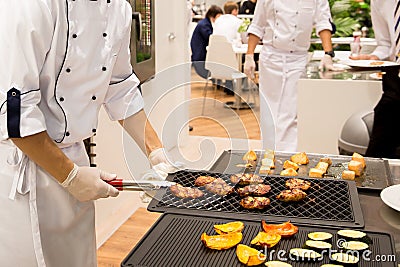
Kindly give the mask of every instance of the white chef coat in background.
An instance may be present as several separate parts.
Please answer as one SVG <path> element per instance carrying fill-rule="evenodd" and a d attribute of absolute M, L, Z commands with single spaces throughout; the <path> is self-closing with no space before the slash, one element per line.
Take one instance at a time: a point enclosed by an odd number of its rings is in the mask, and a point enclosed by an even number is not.
<path fill-rule="evenodd" d="M 395 5 L 397 4 L 397 0 L 371 0 L 371 16 L 373 28 L 374 28 L 375 38 L 377 42 L 377 46 L 372 55 L 376 55 L 379 59 L 384 60 L 388 60 L 395 61 L 395 45 L 394 20 L 393 16 L 388 16 L 388 14 L 393 14 L 395 9 Z"/>
<path fill-rule="evenodd" d="M 332 30 L 330 8 L 327 0 L 258 0 L 256 7 L 254 17 L 248 31 L 262 39 L 263 47 L 260 57 L 259 68 L 259 76 L 260 92 L 265 98 L 271 110 L 275 125 L 275 149 L 281 151 L 297 151 L 297 82 L 303 73 L 307 62 L 307 52 L 309 48 L 312 29 L 315 27 L 317 33 L 325 29 Z M 260 105 L 260 119 L 261 127 L 266 127 L 267 123 L 265 113 L 268 107 Z M 269 129 L 263 130 L 270 133 Z"/>
<path fill-rule="evenodd" d="M 240 34 L 238 31 L 239 28 L 242 23 L 242 20 L 238 18 L 238 17 L 231 14 L 224 14 L 217 18 L 213 26 L 213 34 L 216 35 L 220 35 L 225 36 L 230 43 L 235 44 L 239 42 L 240 40 Z"/>
<path fill-rule="evenodd" d="M 143 109 L 143 100 L 137 86 L 139 82 L 132 72 L 129 49 L 131 18 L 131 9 L 129 3 L 124 0 L 91 1 L 87 0 L 76 1 L 70 0 L 36 0 L 34 1 L 1 1 L 0 6 L 0 57 L 3 63 L 0 67 L 0 92 L 7 97 L 7 101 L 2 103 L 0 114 L 0 171 L 0 256 L 1 266 L 96 266 L 96 249 L 94 225 L 94 206 L 92 201 L 80 203 L 44 171 L 28 158 L 7 139 L 19 132 L 22 137 L 46 131 L 70 159 L 80 166 L 87 166 L 89 162 L 82 141 L 96 132 L 99 108 L 103 105 L 112 120 L 123 119 Z M 20 101 L 20 109 L 14 105 Z"/>

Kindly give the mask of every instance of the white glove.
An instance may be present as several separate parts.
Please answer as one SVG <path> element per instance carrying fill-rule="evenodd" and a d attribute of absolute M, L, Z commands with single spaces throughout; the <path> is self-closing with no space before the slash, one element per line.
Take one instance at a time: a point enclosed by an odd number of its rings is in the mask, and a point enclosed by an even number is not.
<path fill-rule="evenodd" d="M 250 79 L 254 79 L 255 77 L 254 75 L 255 71 L 255 67 L 256 67 L 254 59 L 254 55 L 252 54 L 246 54 L 245 57 L 244 68 L 244 72 Z"/>
<path fill-rule="evenodd" d="M 107 173 L 97 168 L 87 167 L 80 167 L 74 164 L 74 168 L 71 171 L 66 179 L 62 184 L 75 198 L 82 202 L 91 200 L 95 200 L 101 198 L 114 197 L 118 196 L 119 192 L 120 191 L 103 181 L 110 181 L 115 179 L 117 175 Z"/>
<path fill-rule="evenodd" d="M 179 170 L 184 168 L 183 164 L 178 162 L 171 163 L 168 159 L 164 148 L 159 148 L 152 151 L 149 155 L 149 159 L 150 163 L 152 166 L 152 170 L 156 172 L 158 174 L 159 178 L 165 180 L 169 173 L 173 173 Z M 147 173 L 150 177 L 153 173 Z"/>
<path fill-rule="evenodd" d="M 333 64 L 333 60 L 331 56 L 329 55 L 324 55 L 324 56 L 321 60 L 320 64 L 319 69 L 323 71 L 327 70 L 332 71 L 339 71 L 344 69 L 337 67 L 336 68 Z"/>

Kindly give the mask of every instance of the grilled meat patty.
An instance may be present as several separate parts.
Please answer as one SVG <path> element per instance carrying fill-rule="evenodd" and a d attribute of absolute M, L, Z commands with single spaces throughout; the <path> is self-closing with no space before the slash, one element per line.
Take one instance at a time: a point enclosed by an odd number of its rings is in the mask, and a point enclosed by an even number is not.
<path fill-rule="evenodd" d="M 294 188 L 294 189 L 283 190 L 276 198 L 284 202 L 295 202 L 303 200 L 307 195 L 305 192 L 298 188 Z"/>
<path fill-rule="evenodd" d="M 243 208 L 248 209 L 263 209 L 270 205 L 270 199 L 266 197 L 255 197 L 250 196 L 243 198 L 240 202 L 240 204 Z"/>
<path fill-rule="evenodd" d="M 258 184 L 263 183 L 263 178 L 255 174 L 248 173 L 244 173 L 242 174 L 237 174 L 231 175 L 230 179 L 232 183 L 241 185 Z"/>
<path fill-rule="evenodd" d="M 249 185 L 242 188 L 238 188 L 237 191 L 237 192 L 241 197 L 252 196 L 261 196 L 267 194 L 271 189 L 272 188 L 268 185 L 264 184 L 251 184 L 253 185 Z"/>
<path fill-rule="evenodd" d="M 294 178 L 290 178 L 292 179 L 288 179 L 285 183 L 286 187 L 290 189 L 294 189 L 297 188 L 302 190 L 305 191 L 309 189 L 311 185 L 311 182 L 303 180 L 304 179 Z"/>
<path fill-rule="evenodd" d="M 212 182 L 205 185 L 205 189 L 208 191 L 222 196 L 232 193 L 234 189 L 233 187 L 228 185 L 223 179 L 219 178 L 217 178 Z"/>
<path fill-rule="evenodd" d="M 202 191 L 196 188 L 186 187 L 181 186 L 183 185 L 178 184 L 170 186 L 170 190 L 173 195 L 179 198 L 186 199 L 184 198 L 189 198 L 193 199 L 202 197 L 204 194 Z"/>
<path fill-rule="evenodd" d="M 211 176 L 199 176 L 195 181 L 195 185 L 198 186 L 203 186 L 212 182 L 217 179 Z"/>

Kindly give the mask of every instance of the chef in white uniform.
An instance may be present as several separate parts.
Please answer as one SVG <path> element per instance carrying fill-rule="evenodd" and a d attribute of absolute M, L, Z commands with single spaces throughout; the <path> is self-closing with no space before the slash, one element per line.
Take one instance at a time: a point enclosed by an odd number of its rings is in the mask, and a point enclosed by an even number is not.
<path fill-rule="evenodd" d="M 255 64 L 253 54 L 256 46 L 262 39 L 263 47 L 260 57 L 259 70 L 260 105 L 260 117 L 264 143 L 268 143 L 270 137 L 275 135 L 275 149 L 282 151 L 297 151 L 297 82 L 305 70 L 312 29 L 315 27 L 317 33 L 321 39 L 323 48 L 326 53 L 321 63 L 323 68 L 330 70 L 335 70 L 332 61 L 333 53 L 331 41 L 331 33 L 333 29 L 328 1 L 324 0 L 258 0 L 256 7 L 254 17 L 248 31 L 249 35 L 248 46 L 244 67 L 244 71 L 250 78 L 254 78 Z M 269 106 L 275 125 L 275 131 L 266 128 L 266 120 Z"/>
<path fill-rule="evenodd" d="M 139 82 L 130 65 L 129 43 L 132 11 L 128 2 L 124 0 L 24 0 L 20 1 L 0 1 L 0 57 L 2 61 L 0 68 L 0 230 L 0 265 L 5 267 L 12 266 L 53 266 L 84 267 L 97 265 L 94 220 L 94 204 L 92 200 L 118 195 L 118 191 L 104 181 L 115 179 L 116 175 L 107 173 L 96 168 L 88 167 L 89 161 L 82 141 L 96 133 L 99 108 L 103 105 L 111 120 L 118 120 L 149 157 L 151 165 L 168 164 L 158 137 L 147 120 L 143 108 L 143 100 L 137 86 Z"/>

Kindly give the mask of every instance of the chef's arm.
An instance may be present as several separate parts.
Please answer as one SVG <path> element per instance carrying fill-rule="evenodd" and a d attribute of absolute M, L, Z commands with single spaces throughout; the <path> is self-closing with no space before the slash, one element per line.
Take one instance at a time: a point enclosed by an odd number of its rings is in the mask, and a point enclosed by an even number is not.
<path fill-rule="evenodd" d="M 249 33 L 248 36 L 248 47 L 246 55 L 247 54 L 254 54 L 255 49 L 260 40 L 261 39 L 257 36 L 253 34 Z"/>
<path fill-rule="evenodd" d="M 74 167 L 74 163 L 65 155 L 53 141 L 49 136 L 46 131 L 20 138 L 11 138 L 14 144 L 22 151 L 32 160 L 38 165 L 58 180 L 61 184 L 66 178 L 70 172 Z"/>
<path fill-rule="evenodd" d="M 325 52 L 328 52 L 333 50 L 331 38 L 332 34 L 330 30 L 326 29 L 319 32 L 320 40 L 321 38 L 323 48 Z"/>
<path fill-rule="evenodd" d="M 122 126 L 138 145 L 145 155 L 147 156 L 153 151 L 159 148 L 162 148 L 162 144 L 158 136 L 147 117 L 143 109 L 136 113 L 125 119 L 118 121 Z"/>

